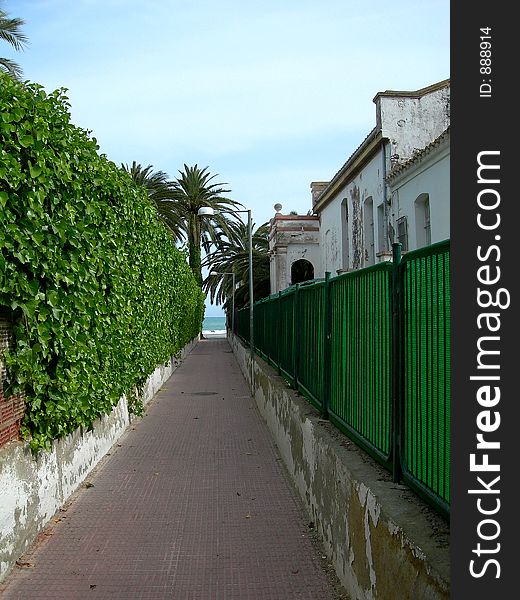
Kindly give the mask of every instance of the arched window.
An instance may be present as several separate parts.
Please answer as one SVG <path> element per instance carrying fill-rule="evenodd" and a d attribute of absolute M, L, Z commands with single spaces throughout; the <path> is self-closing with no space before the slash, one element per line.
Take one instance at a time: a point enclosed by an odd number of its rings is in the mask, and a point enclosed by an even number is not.
<path fill-rule="evenodd" d="M 377 208 L 377 228 L 378 248 L 378 252 L 383 252 L 386 250 L 385 235 L 385 212 L 384 205 L 382 202 Z"/>
<path fill-rule="evenodd" d="M 365 251 L 364 262 L 365 266 L 367 266 L 375 264 L 375 250 L 374 227 L 374 216 L 373 201 L 372 197 L 368 197 L 364 203 L 364 216 L 363 214 L 364 226 Z"/>
<path fill-rule="evenodd" d="M 431 244 L 430 210 L 429 194 L 423 193 L 418 196 L 415 202 L 416 241 L 418 248 L 426 246 Z"/>
<path fill-rule="evenodd" d="M 408 229 L 408 221 L 407 216 L 403 216 L 396 220 L 397 230 L 397 240 L 401 245 L 401 249 L 404 253 L 409 250 Z"/>
<path fill-rule="evenodd" d="M 324 271 L 331 271 L 331 242 L 332 234 L 330 229 L 327 229 L 325 233 L 324 248 Z"/>
<path fill-rule="evenodd" d="M 291 284 L 295 284 L 314 279 L 314 268 L 311 262 L 305 259 L 300 259 L 291 264 Z"/>

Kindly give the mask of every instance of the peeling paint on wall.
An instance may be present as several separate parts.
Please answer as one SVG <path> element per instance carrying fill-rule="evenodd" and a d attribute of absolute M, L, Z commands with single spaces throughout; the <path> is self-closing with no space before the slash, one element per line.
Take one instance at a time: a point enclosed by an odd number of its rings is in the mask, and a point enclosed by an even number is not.
<path fill-rule="evenodd" d="M 362 208 L 359 187 L 355 186 L 350 191 L 352 211 L 351 225 L 352 245 L 352 267 L 354 270 L 362 267 L 363 255 L 363 225 Z"/>
<path fill-rule="evenodd" d="M 395 226 L 387 209 L 386 187 L 385 178 L 390 169 L 409 160 L 417 153 L 417 149 L 424 149 L 444 132 L 450 123 L 450 85 L 448 80 L 403 96 L 404 92 L 382 92 L 376 96 L 376 124 L 382 129 L 378 133 L 381 139 L 379 147 L 373 145 L 374 138 L 369 136 L 347 161 L 323 193 L 318 212 L 322 226 L 321 244 L 323 255 L 327 257 L 327 271 L 339 271 L 356 270 L 377 262 L 388 260 Z M 328 230 L 336 231 L 343 244 L 342 254 L 337 262 L 332 262 L 332 232 L 327 239 Z M 372 197 L 374 219 L 365 218 L 374 223 L 373 230 L 363 226 L 364 208 L 363 203 L 367 195 Z M 349 199 L 350 211 L 347 234 L 343 207 L 346 195 Z M 444 187 L 434 184 L 427 192 L 432 195 Z"/>

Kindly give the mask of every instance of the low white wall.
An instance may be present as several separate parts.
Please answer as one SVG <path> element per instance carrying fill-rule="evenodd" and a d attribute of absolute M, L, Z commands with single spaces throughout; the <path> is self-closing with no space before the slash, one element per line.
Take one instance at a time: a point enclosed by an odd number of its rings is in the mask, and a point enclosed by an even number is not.
<path fill-rule="evenodd" d="M 40 452 L 34 457 L 26 442 L 10 442 L 0 450 L 0 582 L 4 579 L 9 570 L 51 518 L 62 506 L 124 432 L 131 420 L 126 398 L 122 397 L 111 413 L 96 420 L 91 431 L 78 430 L 61 440 L 54 442 L 50 452 Z M 198 340 L 194 340 L 183 349 L 179 356 L 158 367 L 149 377 L 143 389 L 143 403 L 147 404 L 195 345 Z"/>
<path fill-rule="evenodd" d="M 403 485 L 394 484 L 390 475 L 328 422 L 321 419 L 317 410 L 298 394 L 265 362 L 257 357 L 254 367 L 254 396 L 258 409 L 268 426 L 290 476 L 322 541 L 325 552 L 332 563 L 341 582 L 353 600 L 448 600 L 450 584 L 449 528 L 445 522 Z M 229 340 L 241 369 L 248 382 L 251 374 L 249 352 L 235 336 Z"/>

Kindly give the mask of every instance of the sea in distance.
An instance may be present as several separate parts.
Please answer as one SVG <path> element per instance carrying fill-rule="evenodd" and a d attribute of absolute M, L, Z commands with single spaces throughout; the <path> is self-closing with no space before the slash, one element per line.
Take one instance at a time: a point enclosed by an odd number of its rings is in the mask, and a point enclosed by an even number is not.
<path fill-rule="evenodd" d="M 226 333 L 226 325 L 225 327 L 226 319 L 224 315 L 220 317 L 205 317 L 203 321 L 202 330 L 203 335 L 207 336 L 216 335 L 225 337 Z"/>

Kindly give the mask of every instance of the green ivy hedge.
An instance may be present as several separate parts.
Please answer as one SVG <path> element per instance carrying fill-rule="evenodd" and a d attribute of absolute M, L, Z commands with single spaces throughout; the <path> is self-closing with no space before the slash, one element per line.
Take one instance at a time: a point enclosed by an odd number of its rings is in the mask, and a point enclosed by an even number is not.
<path fill-rule="evenodd" d="M 194 280 L 183 253 L 178 250 L 143 191 L 135 186 L 128 174 L 98 152 L 97 140 L 70 122 L 69 105 L 63 89 L 48 95 L 39 84 L 18 83 L 0 73 L 0 306 L 9 307 L 14 317 L 14 346 L 5 357 L 13 389 L 25 389 L 27 410 L 22 430 L 34 450 L 48 447 L 53 439 L 60 438 L 81 426 L 89 428 L 96 417 L 110 412 L 124 392 L 130 397 L 159 363 L 165 362 L 200 332 L 204 308 L 202 292 Z"/>

